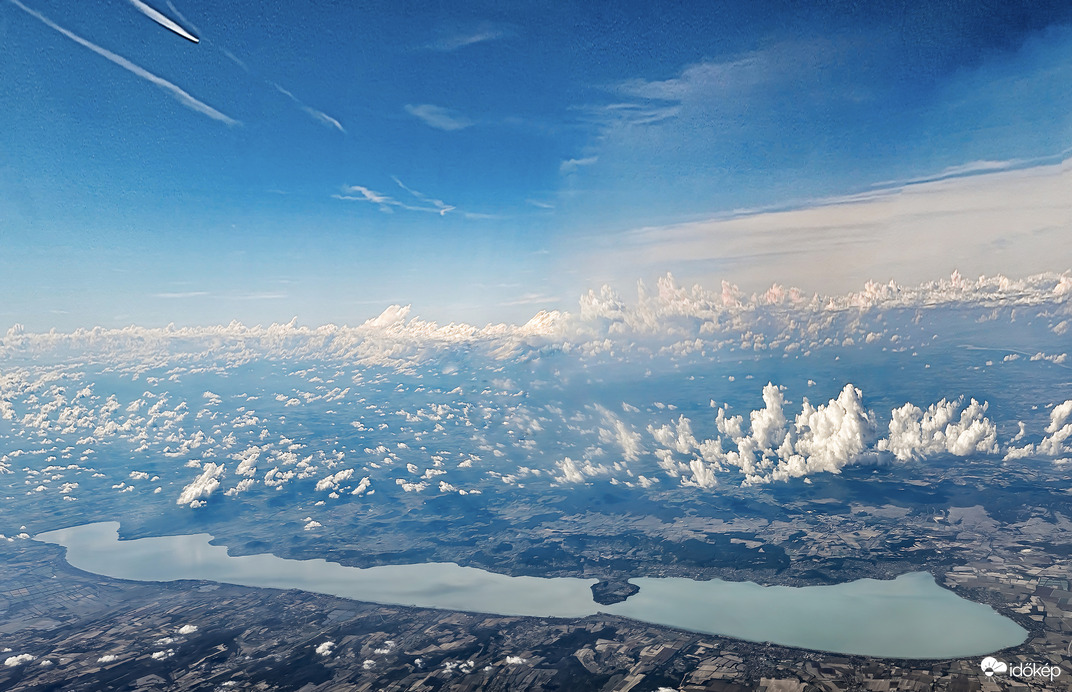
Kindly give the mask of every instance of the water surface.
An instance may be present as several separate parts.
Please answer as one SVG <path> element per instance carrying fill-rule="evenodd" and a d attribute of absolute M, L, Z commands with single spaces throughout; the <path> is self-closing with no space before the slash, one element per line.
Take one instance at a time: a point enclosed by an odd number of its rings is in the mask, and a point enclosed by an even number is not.
<path fill-rule="evenodd" d="M 270 555 L 228 556 L 226 547 L 209 545 L 210 534 L 201 534 L 118 540 L 119 522 L 101 522 L 39 534 L 34 539 L 67 547 L 67 562 L 80 569 L 110 577 L 140 581 L 209 580 L 246 586 L 304 590 L 370 602 L 507 615 L 575 618 L 602 612 L 693 631 L 839 653 L 901 658 L 951 658 L 983 655 L 1023 642 L 1027 631 L 987 606 L 970 602 L 937 585 L 929 573 L 909 573 L 892 580 L 864 579 L 835 585 L 799 587 L 761 586 L 751 582 L 697 581 L 680 578 L 634 578 L 641 591 L 624 602 L 608 606 L 595 604 L 590 589 L 594 579 L 513 577 L 449 563 L 431 563 L 354 568 L 319 559 L 293 560 Z"/>

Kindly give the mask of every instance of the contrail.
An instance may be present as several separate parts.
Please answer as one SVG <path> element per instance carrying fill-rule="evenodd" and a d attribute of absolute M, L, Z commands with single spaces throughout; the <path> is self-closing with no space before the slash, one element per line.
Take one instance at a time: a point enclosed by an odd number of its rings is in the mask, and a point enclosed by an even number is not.
<path fill-rule="evenodd" d="M 18 0 L 9 0 L 12 4 L 68 38 L 119 66 L 167 91 L 170 95 L 186 107 L 229 125 L 238 125 L 241 123 L 195 98 L 176 85 L 146 70 L 123 57 L 109 51 L 56 24 L 46 17 L 24 5 Z"/>
<path fill-rule="evenodd" d="M 278 91 L 289 98 L 305 112 L 318 121 L 330 127 L 333 127 L 346 135 L 346 131 L 339 121 L 323 112 L 308 106 L 301 101 L 292 93 L 276 83 L 270 82 Z M 230 56 L 233 60 L 237 61 L 237 58 Z M 244 66 L 240 61 L 239 65 Z"/>
<path fill-rule="evenodd" d="M 190 33 L 174 21 L 140 0 L 129 0 L 132 5 L 152 20 L 182 37 L 194 43 L 199 43 L 199 39 Z"/>

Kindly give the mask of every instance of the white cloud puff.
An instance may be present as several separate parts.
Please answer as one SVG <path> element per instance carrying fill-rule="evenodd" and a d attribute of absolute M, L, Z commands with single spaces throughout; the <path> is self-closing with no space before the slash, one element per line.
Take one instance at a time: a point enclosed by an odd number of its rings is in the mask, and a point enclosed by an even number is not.
<path fill-rule="evenodd" d="M 354 472 L 353 469 L 347 469 L 325 477 L 318 481 L 315 487 L 316 491 L 333 490 L 338 489 L 339 484 L 351 478 Z"/>
<path fill-rule="evenodd" d="M 989 405 L 985 402 L 980 403 L 973 399 L 961 410 L 964 401 L 963 397 L 950 401 L 943 399 L 924 410 L 910 403 L 894 410 L 889 426 L 889 437 L 878 442 L 877 449 L 890 452 L 899 460 L 906 461 L 944 452 L 960 456 L 966 456 L 973 453 L 993 454 L 997 452 L 996 426 L 984 415 Z"/>
<path fill-rule="evenodd" d="M 1068 451 L 1072 451 L 1065 443 L 1072 435 L 1072 421 L 1068 420 L 1072 417 L 1072 398 L 1054 407 L 1051 413 L 1051 420 L 1045 431 L 1048 435 L 1039 444 L 1037 448 L 1039 453 L 1056 456 Z"/>
<path fill-rule="evenodd" d="M 203 503 L 202 498 L 208 498 L 220 485 L 219 478 L 224 474 L 224 465 L 210 462 L 203 466 L 202 474 L 185 487 L 176 501 L 180 505 L 188 504 L 192 506 L 197 502 L 200 507 Z"/>
<path fill-rule="evenodd" d="M 360 495 L 364 494 L 368 490 L 371 485 L 370 477 L 366 476 L 360 480 L 358 484 L 351 493 L 353 495 Z"/>
<path fill-rule="evenodd" d="M 749 412 L 749 431 L 745 434 L 743 416 L 726 416 L 725 409 L 719 408 L 715 422 L 717 429 L 735 445 L 736 449 L 724 450 L 722 437 L 704 441 L 698 445 L 701 457 L 719 469 L 724 465 L 737 466 L 746 477 L 746 484 L 801 477 L 820 472 L 837 473 L 846 465 L 858 462 L 866 453 L 875 433 L 874 414 L 863 407 L 861 391 L 850 384 L 846 385 L 836 398 L 816 407 L 805 398 L 802 403 L 802 411 L 793 419 L 791 427 L 786 416 L 784 395 L 779 387 L 769 383 L 763 389 L 764 408 Z M 697 459 L 689 465 L 694 475 L 692 482 L 703 487 L 713 487 L 711 468 L 699 465 Z"/>
<path fill-rule="evenodd" d="M 815 408 L 804 398 L 801 412 L 794 421 L 795 440 L 788 442 L 792 450 L 784 457 L 771 476 L 776 480 L 783 480 L 790 477 L 799 477 L 819 472 L 839 473 L 841 468 L 858 460 L 863 456 L 874 436 L 875 426 L 873 413 L 865 410 L 862 404 L 862 392 L 850 384 L 845 386 L 837 398 Z"/>
<path fill-rule="evenodd" d="M 35 656 L 28 654 L 19 654 L 21 655 L 10 656 L 5 659 L 4 664 L 7 667 L 16 667 L 32 661 L 36 659 Z"/>
<path fill-rule="evenodd" d="M 588 460 L 584 460 L 583 466 L 569 457 L 565 457 L 562 461 L 556 462 L 556 466 L 562 471 L 562 475 L 554 477 L 556 481 L 568 483 L 581 483 L 585 482 L 586 477 L 591 477 L 609 474 L 610 469 L 606 466 L 602 465 L 594 465 Z"/>

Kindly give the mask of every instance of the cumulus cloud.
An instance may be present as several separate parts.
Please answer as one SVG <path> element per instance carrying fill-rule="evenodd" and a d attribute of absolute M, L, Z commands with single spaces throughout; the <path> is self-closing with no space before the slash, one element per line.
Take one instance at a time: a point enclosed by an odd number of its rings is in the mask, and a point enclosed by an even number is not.
<path fill-rule="evenodd" d="M 37 658 L 35 656 L 28 654 L 20 654 L 13 656 L 7 657 L 4 662 L 5 667 L 16 667 L 31 662 Z"/>
<path fill-rule="evenodd" d="M 198 631 L 198 626 L 190 624 L 186 624 L 177 629 L 178 634 L 185 635 L 194 633 Z"/>
<path fill-rule="evenodd" d="M 874 415 L 862 406 L 862 391 L 850 385 L 846 385 L 837 398 L 815 408 L 805 398 L 793 426 L 794 440 L 790 438 L 785 456 L 771 475 L 776 480 L 791 477 L 798 477 L 820 472 L 838 473 L 843 467 L 858 460 L 863 456 L 874 436 L 875 428 Z"/>
<path fill-rule="evenodd" d="M 325 477 L 318 481 L 315 487 L 316 491 L 337 490 L 340 484 L 352 477 L 354 472 L 353 469 L 346 469 Z"/>
<path fill-rule="evenodd" d="M 718 408 L 715 424 L 721 435 L 698 443 L 693 439 L 677 445 L 675 451 L 688 453 L 695 449 L 699 454 L 688 465 L 693 477 L 685 479 L 685 483 L 702 487 L 713 487 L 715 483 L 714 471 L 721 471 L 730 466 L 737 467 L 745 476 L 745 483 L 760 483 L 802 477 L 817 473 L 840 473 L 841 468 L 864 459 L 875 432 L 874 414 L 863 407 L 861 391 L 850 384 L 844 387 L 837 398 L 815 407 L 804 397 L 800 411 L 790 425 L 785 413 L 785 398 L 781 389 L 769 382 L 763 389 L 764 407 L 749 412 L 749 426 L 746 433 L 743 416 L 727 416 L 724 408 Z M 679 431 L 687 419 L 682 418 L 678 423 Z M 727 443 L 737 448 L 725 449 Z"/>
<path fill-rule="evenodd" d="M 557 463 L 563 474 L 561 478 L 567 482 L 572 483 L 580 483 L 584 482 L 585 478 L 574 461 L 566 456 L 563 460 Z"/>
<path fill-rule="evenodd" d="M 223 474 L 225 469 L 224 465 L 210 462 L 202 466 L 202 473 L 193 481 L 184 487 L 175 504 L 181 505 L 188 504 L 193 507 L 197 503 L 202 502 L 202 498 L 207 499 L 220 485 L 219 479 Z"/>
<path fill-rule="evenodd" d="M 586 459 L 583 463 L 577 462 L 567 456 L 555 464 L 563 474 L 554 477 L 556 481 L 567 483 L 581 483 L 585 482 L 587 478 L 606 475 L 610 472 L 610 468 L 602 464 L 594 465 L 591 461 Z"/>
<path fill-rule="evenodd" d="M 640 456 L 642 450 L 641 435 L 607 409 L 601 406 L 597 406 L 597 410 L 602 414 L 605 423 L 609 425 L 609 428 L 599 428 L 599 438 L 602 442 L 618 444 L 622 451 L 622 456 L 625 461 L 636 461 Z"/>
<path fill-rule="evenodd" d="M 878 442 L 878 450 L 891 452 L 900 461 L 918 459 L 937 453 L 948 453 L 960 456 L 966 456 L 973 453 L 992 454 L 997 452 L 996 426 L 984 415 L 989 405 L 985 402 L 980 403 L 973 399 L 961 410 L 964 397 L 951 401 L 943 399 L 923 410 L 909 402 L 892 412 L 888 437 Z"/>
<path fill-rule="evenodd" d="M 315 653 L 322 656 L 327 656 L 332 654 L 335 644 L 333 641 L 326 641 L 316 646 Z"/>
<path fill-rule="evenodd" d="M 1054 407 L 1051 413 L 1050 423 L 1044 431 L 1049 434 L 1039 443 L 1037 448 L 1039 453 L 1054 456 L 1067 452 L 1072 451 L 1072 447 L 1065 444 L 1072 436 L 1072 398 Z"/>

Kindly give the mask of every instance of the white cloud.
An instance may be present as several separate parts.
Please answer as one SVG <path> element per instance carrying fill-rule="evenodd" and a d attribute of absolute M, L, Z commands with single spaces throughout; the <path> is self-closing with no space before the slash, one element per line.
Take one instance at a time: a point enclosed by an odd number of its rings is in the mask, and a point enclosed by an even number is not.
<path fill-rule="evenodd" d="M 592 157 L 578 158 L 573 158 L 562 161 L 559 168 L 559 172 L 564 175 L 574 172 L 581 167 L 588 166 L 595 164 L 598 160 L 598 156 L 590 156 Z"/>
<path fill-rule="evenodd" d="M 1037 448 L 1039 453 L 1056 456 L 1068 451 L 1072 451 L 1072 447 L 1066 446 L 1065 442 L 1072 438 L 1072 421 L 1068 421 L 1072 415 L 1072 398 L 1054 407 L 1051 413 L 1051 421 L 1044 431 L 1049 434 L 1039 444 Z"/>
<path fill-rule="evenodd" d="M 219 479 L 223 474 L 225 469 L 223 465 L 210 462 L 203 466 L 202 474 L 185 487 L 176 501 L 180 505 L 187 504 L 194 506 L 194 502 L 203 502 L 202 498 L 207 499 L 220 485 Z"/>
<path fill-rule="evenodd" d="M 322 656 L 327 656 L 332 654 L 335 644 L 333 641 L 326 641 L 316 646 L 315 653 Z"/>
<path fill-rule="evenodd" d="M 776 480 L 804 476 L 820 472 L 839 473 L 841 468 L 858 460 L 863 456 L 874 437 L 875 429 L 874 415 L 863 408 L 861 390 L 847 384 L 836 399 L 815 408 L 804 398 L 801 412 L 794 421 L 795 440 L 791 444 L 792 452 L 782 459 L 771 475 Z"/>
<path fill-rule="evenodd" d="M 1064 163 L 907 185 L 855 196 L 812 201 L 793 210 L 747 210 L 712 219 L 669 226 L 647 227 L 608 239 L 594 238 L 591 247 L 576 254 L 578 272 L 592 282 L 619 282 L 661 271 L 685 272 L 706 282 L 726 279 L 751 291 L 761 290 L 775 280 L 813 292 L 842 293 L 873 279 L 921 282 L 956 269 L 970 276 L 985 274 L 1029 275 L 1044 271 L 1063 271 L 1072 265 L 1072 245 L 1059 242 L 1059 234 L 1072 216 L 1072 164 Z M 695 267 L 701 263 L 718 268 L 719 276 L 698 273 Z"/>
<path fill-rule="evenodd" d="M 77 43 L 141 78 L 163 89 L 185 107 L 231 126 L 241 123 L 195 98 L 176 85 L 152 73 L 122 57 L 95 44 L 59 26 L 43 15 L 25 6 L 18 0 L 9 0 L 16 6 L 51 28 Z"/>
<path fill-rule="evenodd" d="M 945 452 L 959 456 L 966 456 L 973 453 L 997 453 L 996 427 L 984 414 L 988 407 L 987 403 L 979 403 L 974 399 L 961 411 L 963 398 L 951 401 L 941 400 L 924 411 L 909 402 L 893 411 L 889 426 L 889 437 L 878 442 L 877 449 L 890 452 L 899 460 L 919 459 L 929 455 Z"/>
<path fill-rule="evenodd" d="M 509 35 L 509 31 L 503 27 L 486 23 L 471 31 L 455 33 L 430 43 L 426 47 L 431 50 L 447 52 L 474 45 L 500 39 Z"/>
<path fill-rule="evenodd" d="M 343 194 L 332 195 L 336 199 L 347 201 L 357 201 L 368 202 L 378 205 L 381 211 L 389 213 L 395 208 L 411 211 L 434 213 L 443 216 L 457 208 L 440 200 L 429 197 L 406 186 L 398 178 L 393 179 L 402 188 L 423 203 L 422 205 L 407 204 L 387 195 L 360 185 L 343 186 Z"/>
<path fill-rule="evenodd" d="M 404 184 L 399 178 L 392 176 L 392 178 L 398 186 L 422 202 L 432 205 L 432 209 L 420 208 L 423 210 L 436 211 L 442 216 L 456 208 L 447 204 L 441 200 L 433 198 L 411 188 Z"/>
<path fill-rule="evenodd" d="M 28 654 L 20 654 L 13 656 L 7 657 L 4 662 L 5 667 L 16 667 L 32 661 L 36 659 L 35 656 Z"/>
<path fill-rule="evenodd" d="M 190 624 L 186 624 L 177 629 L 178 634 L 185 635 L 194 633 L 198 631 L 198 626 Z"/>
<path fill-rule="evenodd" d="M 996 427 L 985 415 L 987 403 L 942 400 L 925 411 L 909 403 L 892 412 L 889 437 L 875 442 L 877 428 L 874 413 L 863 406 L 861 391 L 849 383 L 836 398 L 815 407 L 804 397 L 800 412 L 790 420 L 786 417 L 783 390 L 770 383 L 763 388 L 764 407 L 749 412 L 746 431 L 743 416 L 727 416 L 724 407 L 718 410 L 714 423 L 720 435 L 699 441 L 693 434 L 691 421 L 682 415 L 675 424 L 649 427 L 650 434 L 664 448 L 654 451 L 660 465 L 670 477 L 680 477 L 683 484 L 709 489 L 717 484 L 717 475 L 735 466 L 744 477 L 744 484 L 766 483 L 805 477 L 819 473 L 837 473 L 850 464 L 879 462 L 879 452 L 890 452 L 899 460 L 921 459 L 934 454 L 946 453 L 962 456 L 978 453 L 997 453 Z M 584 477 L 575 466 L 565 470 L 567 480 L 572 473 Z M 675 454 L 693 457 L 686 462 L 675 461 Z"/>
<path fill-rule="evenodd" d="M 345 481 L 350 479 L 354 473 L 353 469 L 346 469 L 325 477 L 318 481 L 315 487 L 316 491 L 333 490 L 337 490 L 340 484 Z"/>
<path fill-rule="evenodd" d="M 641 435 L 628 425 L 602 406 L 597 406 L 597 410 L 602 414 L 606 423 L 610 425 L 610 429 L 599 429 L 599 437 L 602 442 L 615 442 L 620 446 L 624 460 L 629 461 L 636 461 L 639 457 L 642 450 L 641 441 Z"/>
<path fill-rule="evenodd" d="M 471 120 L 453 110 L 430 104 L 423 104 L 413 105 L 408 103 L 405 107 L 406 112 L 420 120 L 430 127 L 446 131 L 455 131 L 467 128 L 475 124 Z"/>
<path fill-rule="evenodd" d="M 307 105 L 297 98 L 293 93 L 276 83 L 271 82 L 271 85 L 280 93 L 284 95 L 299 107 L 304 112 L 318 122 L 329 127 L 336 129 L 345 135 L 346 131 L 339 121 L 323 112 Z"/>
<path fill-rule="evenodd" d="M 564 459 L 556 464 L 563 472 L 562 480 L 571 483 L 583 483 L 586 479 L 573 460 L 566 456 Z"/>
<path fill-rule="evenodd" d="M 98 663 L 109 663 L 113 662 L 119 658 L 115 655 L 111 654 L 105 654 L 107 655 L 100 656 L 97 660 Z"/>

